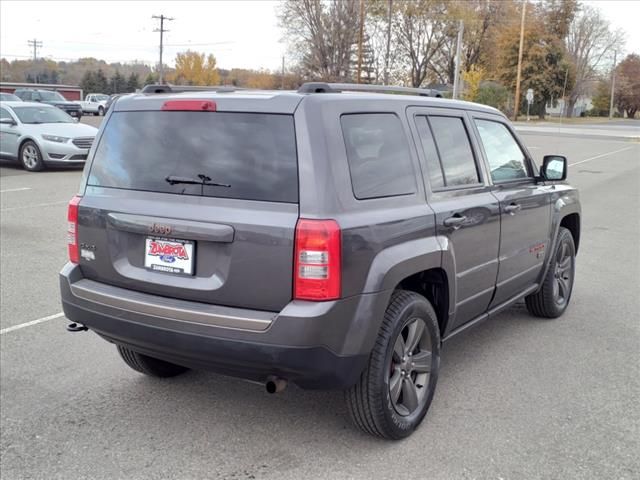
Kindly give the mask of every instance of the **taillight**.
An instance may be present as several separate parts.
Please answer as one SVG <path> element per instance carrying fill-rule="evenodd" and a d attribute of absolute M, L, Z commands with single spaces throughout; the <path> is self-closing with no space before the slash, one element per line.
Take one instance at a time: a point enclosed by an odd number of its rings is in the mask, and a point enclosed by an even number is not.
<path fill-rule="evenodd" d="M 334 220 L 321 220 L 299 219 L 296 228 L 295 243 L 294 299 L 313 301 L 334 300 L 340 297 L 341 289 L 341 234 L 339 224 Z"/>
<path fill-rule="evenodd" d="M 74 263 L 79 263 L 79 259 L 78 228 L 78 216 L 79 204 L 82 197 L 75 195 L 70 201 L 68 205 L 68 213 L 67 217 L 68 221 L 67 239 L 68 245 L 68 252 L 69 260 Z"/>

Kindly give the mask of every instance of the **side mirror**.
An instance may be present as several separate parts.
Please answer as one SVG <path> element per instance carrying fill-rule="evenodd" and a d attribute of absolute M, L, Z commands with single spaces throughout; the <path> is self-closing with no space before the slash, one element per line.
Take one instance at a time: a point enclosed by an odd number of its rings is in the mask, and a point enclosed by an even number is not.
<path fill-rule="evenodd" d="M 9 118 L 4 118 L 0 119 L 0 124 L 4 125 L 8 125 L 12 126 L 17 124 L 16 123 L 13 119 Z"/>
<path fill-rule="evenodd" d="M 33 101 L 37 102 L 41 102 L 41 99 L 39 98 L 37 98 Z"/>
<path fill-rule="evenodd" d="M 541 170 L 541 176 L 543 180 L 554 181 L 562 181 L 567 179 L 567 161 L 566 157 L 559 155 L 548 155 L 543 157 L 543 164 Z"/>

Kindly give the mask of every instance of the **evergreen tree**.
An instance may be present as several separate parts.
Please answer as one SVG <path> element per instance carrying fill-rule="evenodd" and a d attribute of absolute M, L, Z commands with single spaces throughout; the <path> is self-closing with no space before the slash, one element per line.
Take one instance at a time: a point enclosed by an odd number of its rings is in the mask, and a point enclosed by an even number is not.
<path fill-rule="evenodd" d="M 157 79 L 156 75 L 152 72 L 150 73 L 149 73 L 145 79 L 144 84 L 145 85 L 151 85 L 157 83 Z"/>
<path fill-rule="evenodd" d="M 86 93 L 109 93 L 110 91 L 109 87 L 109 83 L 102 69 L 98 69 L 95 75 L 94 91 L 92 92 L 87 91 Z"/>
<path fill-rule="evenodd" d="M 127 90 L 127 83 L 125 77 L 121 75 L 117 69 L 116 72 L 112 77 L 109 83 L 111 88 L 111 93 L 117 94 L 118 93 L 125 93 Z"/>
<path fill-rule="evenodd" d="M 80 81 L 80 86 L 85 94 L 91 93 L 95 91 L 96 87 L 96 77 L 93 71 L 86 71 L 82 78 L 81 83 Z"/>
<path fill-rule="evenodd" d="M 129 77 L 127 81 L 126 90 L 127 92 L 132 93 L 139 89 L 140 87 L 138 74 L 134 73 L 132 73 Z"/>

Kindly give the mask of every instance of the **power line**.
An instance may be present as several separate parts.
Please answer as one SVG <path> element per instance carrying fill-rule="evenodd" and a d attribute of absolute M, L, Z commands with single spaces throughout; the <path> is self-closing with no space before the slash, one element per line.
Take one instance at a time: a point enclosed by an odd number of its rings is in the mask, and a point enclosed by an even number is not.
<path fill-rule="evenodd" d="M 159 83 L 162 84 L 163 82 L 163 62 L 162 58 L 163 52 L 163 34 L 169 30 L 164 29 L 164 21 L 171 21 L 175 19 L 173 18 L 164 16 L 162 13 L 160 16 L 154 15 L 151 18 L 160 20 L 160 28 L 154 29 L 154 32 L 160 32 L 159 59 L 160 60 L 159 67 Z"/>
<path fill-rule="evenodd" d="M 42 41 L 38 41 L 38 40 L 34 38 L 33 40 L 28 40 L 28 45 L 33 48 L 33 57 L 34 63 L 37 59 L 37 49 L 42 47 Z"/>

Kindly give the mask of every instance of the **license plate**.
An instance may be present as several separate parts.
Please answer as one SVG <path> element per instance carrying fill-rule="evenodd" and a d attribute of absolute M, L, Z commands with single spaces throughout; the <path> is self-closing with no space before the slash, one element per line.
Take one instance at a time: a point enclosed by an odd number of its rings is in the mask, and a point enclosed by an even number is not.
<path fill-rule="evenodd" d="M 69 114 L 74 117 L 78 115 L 78 112 L 74 111 L 70 111 Z"/>
<path fill-rule="evenodd" d="M 193 275 L 194 257 L 194 242 L 189 241 L 151 237 L 147 237 L 145 243 L 145 253 L 144 262 L 145 268 L 155 271 L 183 275 Z"/>

